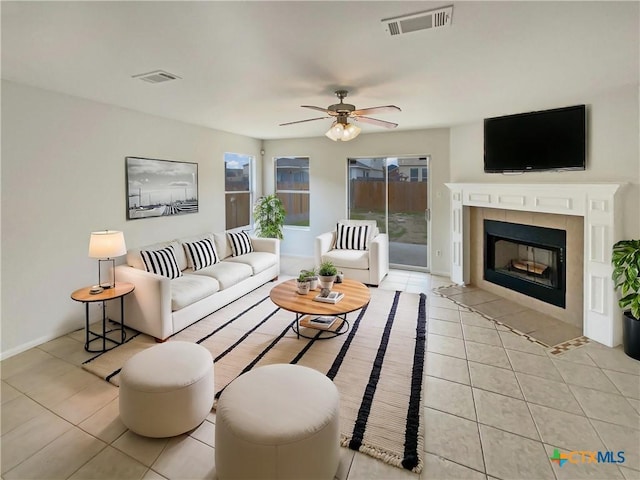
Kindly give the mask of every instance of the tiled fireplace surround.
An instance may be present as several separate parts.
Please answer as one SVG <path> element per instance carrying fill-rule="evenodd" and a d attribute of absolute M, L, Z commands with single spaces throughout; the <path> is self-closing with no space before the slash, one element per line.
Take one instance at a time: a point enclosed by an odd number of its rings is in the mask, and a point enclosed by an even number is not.
<path fill-rule="evenodd" d="M 566 215 L 476 207 L 469 207 L 470 221 L 470 284 L 513 301 L 524 306 L 555 318 L 582 329 L 583 325 L 583 217 Z M 558 229 L 566 231 L 566 252 L 565 256 L 566 274 L 566 308 L 561 308 L 490 282 L 483 279 L 484 267 L 484 219 L 504 222 Z"/>
<path fill-rule="evenodd" d="M 621 237 L 621 224 L 619 216 L 619 184 L 517 184 L 451 183 L 447 185 L 451 192 L 451 279 L 458 284 L 472 284 L 499 294 L 583 329 L 584 335 L 607 346 L 615 346 L 621 343 L 621 314 L 618 307 L 611 277 L 610 253 L 612 244 Z M 561 309 L 486 282 L 482 278 L 482 222 L 484 218 L 515 223 L 543 226 L 567 230 L 567 309 Z"/>

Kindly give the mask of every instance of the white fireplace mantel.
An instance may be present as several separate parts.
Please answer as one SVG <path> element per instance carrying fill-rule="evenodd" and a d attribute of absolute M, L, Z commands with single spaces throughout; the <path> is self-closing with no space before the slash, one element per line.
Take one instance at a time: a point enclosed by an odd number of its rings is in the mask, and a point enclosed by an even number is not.
<path fill-rule="evenodd" d="M 584 260 L 583 331 L 585 336 L 611 347 L 618 345 L 622 342 L 621 316 L 611 278 L 612 269 L 610 260 L 612 246 L 622 235 L 619 192 L 621 184 L 500 184 L 478 183 L 447 183 L 451 196 L 451 280 L 458 284 L 468 283 L 470 274 L 469 215 L 468 207 L 478 207 L 580 216 L 584 217 Z"/>

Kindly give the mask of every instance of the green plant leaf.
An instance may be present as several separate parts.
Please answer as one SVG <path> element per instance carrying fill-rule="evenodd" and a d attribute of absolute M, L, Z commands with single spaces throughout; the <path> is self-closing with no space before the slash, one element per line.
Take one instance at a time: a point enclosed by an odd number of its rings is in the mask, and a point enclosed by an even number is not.
<path fill-rule="evenodd" d="M 621 240 L 614 245 L 612 249 L 612 266 L 613 264 L 612 278 L 615 289 L 620 291 L 621 297 L 618 302 L 619 306 L 623 309 L 630 309 L 634 317 L 640 319 L 640 240 Z"/>
<path fill-rule="evenodd" d="M 283 239 L 283 228 L 286 212 L 280 199 L 277 195 L 273 194 L 259 198 L 254 206 L 254 219 L 256 226 L 256 235 L 260 237 L 275 238 Z"/>

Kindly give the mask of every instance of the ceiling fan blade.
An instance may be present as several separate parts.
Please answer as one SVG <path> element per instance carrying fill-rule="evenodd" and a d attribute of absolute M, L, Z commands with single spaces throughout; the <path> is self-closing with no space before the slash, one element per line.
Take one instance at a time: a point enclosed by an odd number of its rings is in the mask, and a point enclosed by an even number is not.
<path fill-rule="evenodd" d="M 401 110 L 400 108 L 394 105 L 388 105 L 386 106 L 381 106 L 362 109 L 351 112 L 351 115 L 356 116 L 372 114 L 384 113 L 389 112 L 400 112 Z"/>
<path fill-rule="evenodd" d="M 390 129 L 398 127 L 397 123 L 390 122 L 377 119 L 363 116 L 357 116 L 353 119 L 359 121 Z"/>
<path fill-rule="evenodd" d="M 300 107 L 307 108 L 323 112 L 328 114 L 329 112 L 330 111 L 325 108 L 315 106 L 303 105 Z"/>
<path fill-rule="evenodd" d="M 285 123 L 280 124 L 279 126 L 285 126 L 295 124 L 302 123 L 330 118 L 331 117 L 319 117 L 315 118 L 309 119 L 304 120 L 296 121 Z"/>

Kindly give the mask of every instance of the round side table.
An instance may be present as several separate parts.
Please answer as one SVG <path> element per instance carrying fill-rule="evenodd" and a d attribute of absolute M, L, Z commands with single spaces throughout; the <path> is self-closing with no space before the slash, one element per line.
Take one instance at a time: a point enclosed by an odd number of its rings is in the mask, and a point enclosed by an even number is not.
<path fill-rule="evenodd" d="M 124 343 L 126 337 L 124 311 L 124 297 L 132 292 L 136 288 L 133 284 L 125 282 L 118 282 L 114 287 L 106 289 L 97 294 L 90 294 L 91 287 L 84 287 L 75 291 L 71 295 L 72 299 L 85 304 L 85 315 L 86 319 L 85 336 L 85 343 L 84 347 L 86 351 L 96 353 L 104 352 Z M 106 326 L 107 322 L 106 313 L 106 302 L 112 300 L 120 299 L 121 307 L 120 323 L 118 327 L 107 330 Z M 89 323 L 90 318 L 89 311 L 89 305 L 96 302 L 103 302 L 102 315 L 102 333 L 94 332 L 90 330 Z M 102 338 L 102 349 L 91 349 L 91 343 Z M 116 331 L 120 331 L 120 340 L 110 338 L 107 334 Z M 107 341 L 113 344 L 107 349 Z"/>

